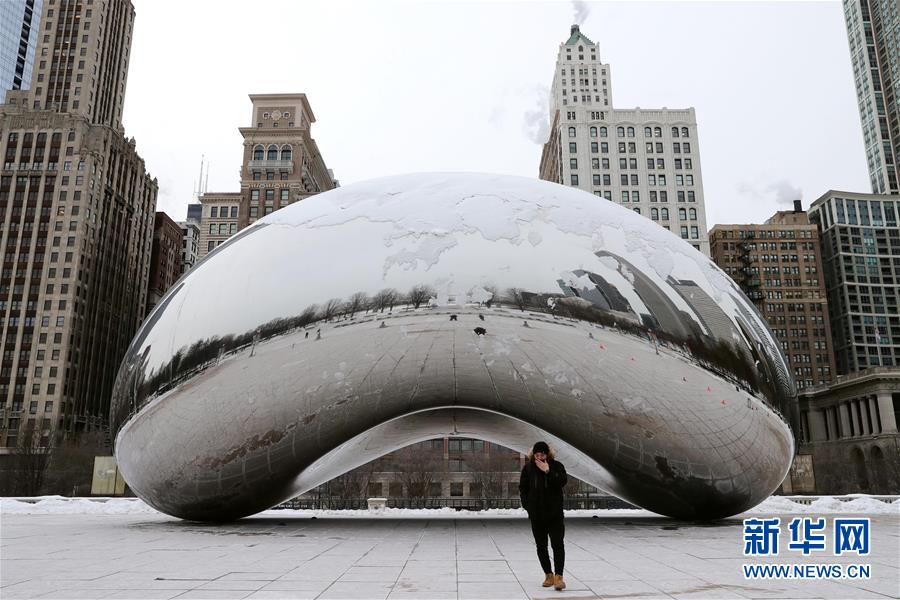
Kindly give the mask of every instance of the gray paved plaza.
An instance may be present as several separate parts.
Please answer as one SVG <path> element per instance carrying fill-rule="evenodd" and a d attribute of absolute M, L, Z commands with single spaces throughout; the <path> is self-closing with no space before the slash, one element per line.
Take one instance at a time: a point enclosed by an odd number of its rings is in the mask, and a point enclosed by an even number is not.
<path fill-rule="evenodd" d="M 24 598 L 224 598 L 412 599 L 543 598 L 897 598 L 900 590 L 900 514 L 877 514 L 872 517 L 872 554 L 864 560 L 826 555 L 805 559 L 800 555 L 750 560 L 743 557 L 743 530 L 741 516 L 708 524 L 678 522 L 637 511 L 632 514 L 590 514 L 567 518 L 566 591 L 545 590 L 526 518 L 437 515 L 433 518 L 403 518 L 351 516 L 310 518 L 310 512 L 268 511 L 258 516 L 225 525 L 189 523 L 155 513 L 118 515 L 2 514 L 2 561 L 0 596 L 5 600 Z M 873 566 L 870 580 L 766 581 L 744 579 L 741 564 L 751 562 L 838 563 L 867 562 Z M 787 543 L 784 525 L 781 544 Z M 791 515 L 781 515 L 785 525 Z"/>

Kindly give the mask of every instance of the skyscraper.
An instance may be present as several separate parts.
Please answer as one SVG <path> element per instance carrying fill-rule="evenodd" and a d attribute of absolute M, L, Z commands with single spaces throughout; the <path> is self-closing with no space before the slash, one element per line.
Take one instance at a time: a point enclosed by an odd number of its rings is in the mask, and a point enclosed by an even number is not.
<path fill-rule="evenodd" d="M 38 36 L 42 4 L 43 0 L 3 0 L 0 4 L 0 104 L 4 101 L 7 90 L 27 89 L 30 83 L 35 54 L 35 48 Z"/>
<path fill-rule="evenodd" d="M 0 213 L 3 223 L 1 243 L 5 249 L 0 284 L 0 310 L 3 320 L 0 386 L 0 449 L 15 447 L 22 432 L 40 432 L 41 443 L 48 445 L 51 433 L 60 428 L 77 430 L 105 426 L 111 391 L 120 362 L 144 315 L 158 183 L 148 175 L 132 140 L 124 136 L 121 120 L 134 11 L 129 0 L 87 3 L 80 0 L 59 0 L 43 4 L 36 63 L 30 89 L 9 92 L 0 108 L 0 147 L 4 156 L 0 179 Z"/>
<path fill-rule="evenodd" d="M 897 0 L 843 0 L 843 5 L 862 127 L 867 161 L 873 194 L 900 194 L 898 182 L 900 143 L 900 114 L 898 110 L 898 98 L 900 94 L 900 11 Z"/>
<path fill-rule="evenodd" d="M 763 224 L 715 225 L 709 233 L 713 261 L 733 278 L 765 318 L 780 344 L 800 388 L 829 383 L 835 375 L 832 341 L 818 229 L 809 220 L 808 213 L 802 210 L 799 199 L 793 211 L 779 211 Z"/>
<path fill-rule="evenodd" d="M 601 62 L 599 46 L 581 33 L 578 25 L 572 25 L 569 39 L 560 45 L 550 98 L 550 136 L 542 151 L 539 178 L 579 188 L 611 201 L 617 202 L 649 218 L 688 241 L 698 250 L 709 254 L 695 109 L 613 109 L 610 66 Z"/>
<path fill-rule="evenodd" d="M 855 373 L 872 367 L 900 365 L 900 317 L 897 313 L 900 299 L 900 198 L 892 196 L 829 191 L 810 206 L 810 220 L 818 226 L 822 241 L 823 264 L 837 371 L 839 375 Z"/>

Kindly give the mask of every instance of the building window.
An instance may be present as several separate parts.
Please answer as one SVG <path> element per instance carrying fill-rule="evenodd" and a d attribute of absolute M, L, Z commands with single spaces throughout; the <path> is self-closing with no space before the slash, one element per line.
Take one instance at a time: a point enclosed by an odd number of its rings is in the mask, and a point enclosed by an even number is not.
<path fill-rule="evenodd" d="M 576 174 L 571 174 L 570 177 L 570 182 L 572 186 L 578 186 L 579 182 L 578 181 L 578 175 Z"/>
<path fill-rule="evenodd" d="M 634 209 L 633 207 L 633 211 L 638 214 L 641 214 L 641 209 L 639 207 L 635 207 Z"/>
<path fill-rule="evenodd" d="M 258 145 L 254 147 L 253 156 L 253 160 L 263 160 L 264 156 L 264 149 L 262 145 Z"/>
<path fill-rule="evenodd" d="M 658 209 L 654 207 L 655 208 L 651 208 L 651 219 L 655 221 L 659 220 L 659 211 Z"/>
<path fill-rule="evenodd" d="M 607 128 L 605 127 L 600 127 L 599 131 L 600 135 L 600 137 L 607 137 Z"/>
<path fill-rule="evenodd" d="M 590 137 L 595 138 L 597 137 L 597 127 L 593 126 L 591 126 L 589 131 L 590 133 Z"/>
<path fill-rule="evenodd" d="M 598 151 L 598 143 L 596 142 L 591 142 L 590 144 L 591 152 L 593 153 L 597 153 Z"/>
<path fill-rule="evenodd" d="M 688 138 L 689 136 L 689 129 L 686 127 L 682 127 L 681 130 L 681 136 L 684 138 Z"/>
<path fill-rule="evenodd" d="M 577 146 L 576 142 L 570 142 L 569 145 L 569 152 L 572 153 L 576 153 L 577 151 Z"/>
<path fill-rule="evenodd" d="M 207 251 L 210 252 L 215 248 L 215 241 L 209 241 Z"/>
<path fill-rule="evenodd" d="M 209 213 L 211 218 L 217 218 L 218 216 L 218 207 L 214 206 L 210 208 L 210 213 Z"/>
<path fill-rule="evenodd" d="M 282 189 L 281 192 L 281 196 L 280 200 L 282 204 L 284 204 L 288 203 L 289 199 L 289 189 Z"/>
<path fill-rule="evenodd" d="M 674 138 L 678 138 L 679 136 L 679 128 L 677 127 L 672 127 L 672 131 L 671 129 L 673 139 Z"/>
<path fill-rule="evenodd" d="M 682 220 L 686 220 L 687 218 L 687 214 L 685 209 L 684 208 L 680 208 L 678 209 L 679 219 Z"/>
<path fill-rule="evenodd" d="M 680 232 L 682 240 L 683 239 L 688 239 L 688 227 L 684 225 L 683 224 L 680 228 Z"/>
<path fill-rule="evenodd" d="M 662 208 L 661 211 L 661 216 L 662 220 L 669 220 L 669 212 L 667 208 Z"/>
<path fill-rule="evenodd" d="M 251 189 L 250 192 L 250 200 L 253 202 L 258 202 L 259 200 L 259 189 Z"/>
<path fill-rule="evenodd" d="M 288 145 L 284 145 L 281 149 L 281 161 L 288 161 L 292 159 L 292 148 Z"/>
<path fill-rule="evenodd" d="M 617 137 L 621 138 L 625 137 L 625 128 L 620 126 L 621 127 L 617 127 Z"/>
<path fill-rule="evenodd" d="M 628 127 L 627 130 L 627 137 L 631 138 L 635 137 L 635 131 L 634 127 Z"/>
<path fill-rule="evenodd" d="M 568 134 L 570 138 L 575 138 L 576 136 L 576 128 L 574 127 L 569 127 L 568 130 Z"/>
<path fill-rule="evenodd" d="M 621 200 L 624 204 L 625 203 L 629 202 L 629 191 L 625 190 L 621 192 Z"/>
<path fill-rule="evenodd" d="M 268 147 L 267 154 L 267 160 L 273 161 L 278 159 L 278 150 L 277 146 L 273 144 Z"/>
<path fill-rule="evenodd" d="M 238 214 L 238 207 L 236 206 L 232 206 L 230 210 L 230 217 L 233 218 L 237 218 Z"/>
<path fill-rule="evenodd" d="M 696 220 L 697 218 L 697 212 L 695 208 L 690 208 L 689 211 L 689 219 L 692 220 Z"/>
<path fill-rule="evenodd" d="M 450 482 L 450 497 L 459 497 L 463 496 L 463 482 Z"/>

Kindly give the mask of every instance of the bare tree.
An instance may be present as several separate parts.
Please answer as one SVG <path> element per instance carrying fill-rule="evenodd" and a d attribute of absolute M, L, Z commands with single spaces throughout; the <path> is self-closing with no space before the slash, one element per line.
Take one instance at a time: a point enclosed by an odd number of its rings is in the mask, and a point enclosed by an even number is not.
<path fill-rule="evenodd" d="M 408 499 L 423 499 L 429 497 L 431 485 L 439 480 L 438 475 L 442 470 L 442 461 L 432 453 L 424 451 L 416 445 L 406 449 L 402 457 L 397 457 L 397 463 L 399 470 L 398 476 L 404 486 Z"/>
<path fill-rule="evenodd" d="M 15 493 L 21 495 L 32 496 L 40 494 L 43 488 L 44 480 L 50 461 L 51 454 L 50 437 L 42 436 L 42 432 L 33 426 L 26 428 L 20 437 L 15 452 L 14 463 L 16 472 Z"/>
<path fill-rule="evenodd" d="M 372 299 L 371 305 L 373 310 L 383 312 L 386 307 L 392 310 L 394 305 L 397 301 L 399 293 L 396 289 L 390 288 L 385 288 L 378 292 Z"/>
<path fill-rule="evenodd" d="M 432 287 L 425 285 L 415 285 L 410 291 L 407 297 L 407 302 L 417 309 L 435 295 L 435 291 Z"/>
<path fill-rule="evenodd" d="M 343 308 L 344 313 L 348 315 L 352 318 L 355 314 L 357 312 L 363 309 L 368 303 L 369 299 L 367 293 L 359 291 L 353 294 L 345 304 Z"/>
<path fill-rule="evenodd" d="M 338 314 L 342 303 L 341 299 L 337 298 L 332 298 L 324 304 L 322 309 L 321 318 L 328 321 Z"/>
<path fill-rule="evenodd" d="M 98 430 L 68 434 L 65 438 L 59 437 L 50 452 L 50 466 L 46 474 L 45 483 L 46 492 L 64 495 L 86 495 L 90 494 L 95 456 L 109 456 L 112 451 L 103 432 Z"/>
<path fill-rule="evenodd" d="M 492 500 L 497 500 L 504 497 L 503 488 L 510 472 L 515 470 L 512 466 L 514 457 L 508 450 L 498 448 L 489 453 L 479 452 L 466 459 L 472 473 L 472 481 L 477 485 L 481 492 L 481 498 L 488 507 Z"/>
<path fill-rule="evenodd" d="M 524 295 L 522 290 L 518 288 L 509 288 L 507 291 L 507 301 L 510 302 L 516 306 L 522 311 L 524 311 L 527 303 Z"/>

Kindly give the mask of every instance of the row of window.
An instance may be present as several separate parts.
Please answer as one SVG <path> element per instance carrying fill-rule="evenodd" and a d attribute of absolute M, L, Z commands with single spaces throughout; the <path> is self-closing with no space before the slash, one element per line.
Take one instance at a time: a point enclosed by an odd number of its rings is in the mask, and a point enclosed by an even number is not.
<path fill-rule="evenodd" d="M 274 144 L 270 144 L 267 149 L 262 145 L 256 145 L 253 150 L 253 160 L 279 160 L 279 148 Z M 280 152 L 280 160 L 292 160 L 292 151 L 291 146 L 286 144 L 281 147 Z"/>
<path fill-rule="evenodd" d="M 209 226 L 209 235 L 232 235 L 236 233 L 237 223 L 231 222 L 233 223 L 218 223 L 220 224 L 212 223 Z"/>
<path fill-rule="evenodd" d="M 209 216 L 212 218 L 238 218 L 238 206 L 210 206 Z"/>
<path fill-rule="evenodd" d="M 594 138 L 598 137 L 608 137 L 608 130 L 606 126 L 597 127 L 592 125 L 589 129 L 590 137 Z M 618 126 L 616 130 L 617 137 L 621 138 L 628 137 L 635 137 L 635 128 Z M 659 127 L 644 127 L 644 137 L 649 138 L 653 137 L 662 138 L 662 129 Z M 671 132 L 673 138 L 689 138 L 689 128 L 681 126 L 679 134 L 679 127 L 672 127 Z M 568 126 L 569 137 L 576 137 L 577 131 L 576 126 Z M 575 118 L 575 112 L 567 112 L 571 121 Z M 688 147 L 683 151 L 690 152 L 690 144 L 686 142 L 681 145 Z"/>
<path fill-rule="evenodd" d="M 264 190 L 264 198 L 266 204 L 273 204 L 275 197 L 275 189 L 270 188 Z M 282 206 L 287 204 L 290 199 L 290 190 L 287 188 L 280 188 L 280 202 Z M 250 189 L 250 199 L 251 203 L 258 203 L 260 199 L 260 190 L 255 188 Z"/>

